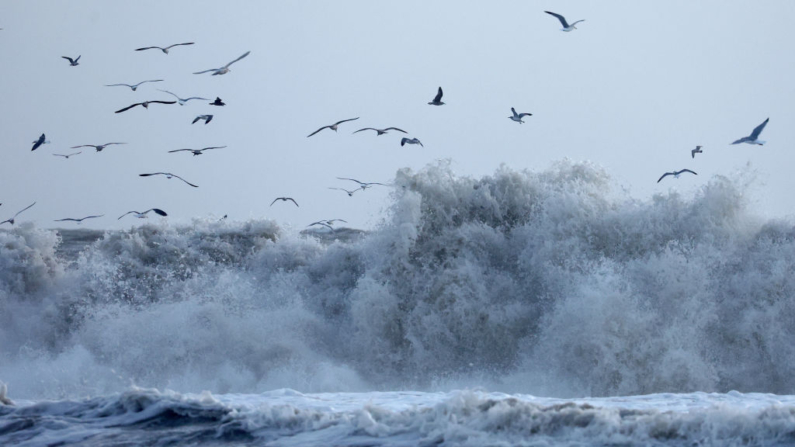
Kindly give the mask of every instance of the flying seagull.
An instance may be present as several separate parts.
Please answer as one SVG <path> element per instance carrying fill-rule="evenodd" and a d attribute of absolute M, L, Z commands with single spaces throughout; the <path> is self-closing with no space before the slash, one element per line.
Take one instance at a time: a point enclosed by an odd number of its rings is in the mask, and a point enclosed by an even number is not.
<path fill-rule="evenodd" d="M 338 125 L 345 122 L 357 120 L 360 118 L 358 117 L 355 118 L 342 120 L 335 123 L 331 125 L 324 126 L 318 129 L 307 136 L 308 137 L 310 137 L 316 134 L 322 130 L 328 128 L 335 131 L 335 133 L 338 129 Z"/>
<path fill-rule="evenodd" d="M 55 222 L 68 221 L 73 221 L 79 223 L 77 224 L 82 223 L 83 220 L 102 217 L 105 215 L 91 215 L 93 216 L 88 216 L 81 218 L 66 218 L 62 219 L 54 220 Z"/>
<path fill-rule="evenodd" d="M 356 189 L 351 191 L 343 188 L 329 187 L 329 189 L 336 190 L 341 190 L 345 192 L 346 192 L 349 197 L 352 197 L 354 193 L 360 190 L 359 188 Z M 364 189 L 366 188 L 361 188 Z"/>
<path fill-rule="evenodd" d="M 337 177 L 337 179 L 344 180 L 353 181 L 359 184 L 362 190 L 364 190 L 369 187 L 373 185 L 388 186 L 386 185 L 381 183 L 371 182 L 362 182 L 355 179 L 349 178 L 341 178 Z"/>
<path fill-rule="evenodd" d="M 278 197 L 269 205 L 271 206 L 277 201 L 292 201 L 297 207 L 299 206 L 296 201 L 292 198 L 288 197 Z"/>
<path fill-rule="evenodd" d="M 45 135 L 43 132 L 40 137 L 35 141 L 33 142 L 33 146 L 31 150 L 31 151 L 35 151 L 38 148 L 43 144 L 48 144 L 51 142 L 47 140 L 46 139 Z"/>
<path fill-rule="evenodd" d="M 205 125 L 209 123 L 213 118 L 213 115 L 198 115 L 192 122 L 192 124 L 194 124 L 199 121 L 202 120 L 206 121 L 205 122 Z"/>
<path fill-rule="evenodd" d="M 752 144 L 759 145 L 763 145 L 767 142 L 757 139 L 765 127 L 769 120 L 768 117 L 764 122 L 755 128 L 752 132 L 750 136 L 744 137 L 731 143 L 732 145 L 742 143 Z"/>
<path fill-rule="evenodd" d="M 569 32 L 575 29 L 577 29 L 575 25 L 578 23 L 586 21 L 584 20 L 585 19 L 576 21 L 570 25 L 568 24 L 566 20 L 563 16 L 549 11 L 545 11 L 545 13 L 549 14 L 557 18 L 561 23 L 563 27 L 562 31 L 567 32 Z"/>
<path fill-rule="evenodd" d="M 530 113 L 517 113 L 513 107 L 511 108 L 512 114 L 513 115 L 508 118 L 514 121 L 520 123 L 524 123 L 525 122 L 521 119 L 525 116 L 532 116 L 532 114 Z"/>
<path fill-rule="evenodd" d="M 78 66 L 79 64 L 78 62 L 81 56 L 79 56 L 75 59 L 65 56 L 62 56 L 62 58 L 69 60 L 70 66 Z"/>
<path fill-rule="evenodd" d="M 83 153 L 81 152 L 76 152 L 78 153 L 64 154 L 53 154 L 51 155 L 63 157 L 66 159 L 67 159 L 72 156 L 77 155 Z"/>
<path fill-rule="evenodd" d="M 692 158 L 694 158 L 696 153 L 702 153 L 703 151 L 701 150 L 702 146 L 696 146 L 696 148 L 692 150 L 691 149 L 691 154 Z"/>
<path fill-rule="evenodd" d="M 159 175 L 163 175 L 170 180 L 173 176 L 173 178 L 177 178 L 189 185 L 193 187 L 198 187 L 198 185 L 193 184 L 178 176 L 174 174 L 170 173 L 161 172 L 157 172 L 155 173 L 151 173 L 139 174 L 139 176 L 143 177 Z"/>
<path fill-rule="evenodd" d="M 333 224 L 338 221 L 346 223 L 348 222 L 342 219 L 330 219 L 328 220 L 323 220 L 311 223 L 307 226 L 310 227 L 315 225 L 319 225 L 324 226 L 334 231 Z"/>
<path fill-rule="evenodd" d="M 5 223 L 9 223 L 12 225 L 16 224 L 15 223 L 15 218 L 20 214 L 30 208 L 36 204 L 36 202 L 34 202 L 34 203 L 25 208 L 18 212 L 11 218 L 4 221 L 0 222 L 0 226 L 1 225 Z"/>
<path fill-rule="evenodd" d="M 109 87 L 112 86 L 125 86 L 130 87 L 132 91 L 136 91 L 137 89 L 141 84 L 153 82 L 161 82 L 164 80 L 147 80 L 143 81 L 133 85 L 123 83 L 107 85 L 104 85 Z"/>
<path fill-rule="evenodd" d="M 209 103 L 209 105 L 216 106 L 225 106 L 226 104 L 222 101 L 220 97 L 218 97 L 211 103 Z"/>
<path fill-rule="evenodd" d="M 418 144 L 423 147 L 425 147 L 424 146 L 419 139 L 415 138 L 411 138 L 411 139 L 403 137 L 401 141 L 401 146 L 403 146 L 406 144 Z"/>
<path fill-rule="evenodd" d="M 363 131 L 368 130 L 372 130 L 377 132 L 377 136 L 379 136 L 388 133 L 389 130 L 395 130 L 400 132 L 407 133 L 407 132 L 401 129 L 394 127 L 389 127 L 384 129 L 368 128 L 362 128 L 352 133 L 354 134 Z"/>
<path fill-rule="evenodd" d="M 198 97 L 181 98 L 175 94 L 169 91 L 163 90 L 158 89 L 159 91 L 167 93 L 177 98 L 179 105 L 184 106 L 186 102 L 194 99 L 205 100 L 209 100 L 208 98 Z"/>
<path fill-rule="evenodd" d="M 697 175 L 697 173 L 691 170 L 687 169 L 682 169 L 682 170 L 671 172 L 667 172 L 660 177 L 657 182 L 658 183 L 664 178 L 667 176 L 672 175 L 676 178 L 678 178 L 680 174 L 684 172 L 693 173 L 691 174 Z"/>
<path fill-rule="evenodd" d="M 99 145 L 82 145 L 71 147 L 72 148 L 92 147 L 96 149 L 96 152 L 99 152 L 106 148 L 107 146 L 112 145 L 121 145 L 126 144 L 128 143 L 120 142 L 110 142 L 112 143 L 107 143 Z"/>
<path fill-rule="evenodd" d="M 229 72 L 230 70 L 228 67 L 234 63 L 244 58 L 249 55 L 250 51 L 248 51 L 231 62 L 220 68 L 204 70 L 205 71 L 196 72 L 193 74 L 201 74 L 209 72 L 213 72 L 212 76 L 223 75 Z"/>
<path fill-rule="evenodd" d="M 151 101 L 147 101 L 140 103 L 136 103 L 129 106 L 116 111 L 115 113 L 121 113 L 128 110 L 140 105 L 147 109 L 148 109 L 149 105 L 153 103 L 168 104 L 173 104 L 177 102 L 175 101 L 161 101 L 153 100 Z"/>
<path fill-rule="evenodd" d="M 439 86 L 437 94 L 432 101 L 427 104 L 431 105 L 440 106 L 445 104 L 445 103 L 441 101 L 443 94 L 442 88 L 440 87 Z"/>
<path fill-rule="evenodd" d="M 219 149 L 226 148 L 226 146 L 223 146 L 219 147 L 207 147 L 200 149 L 180 149 L 168 151 L 170 153 L 178 152 L 183 151 L 187 151 L 192 152 L 194 156 L 201 155 L 202 155 L 203 151 L 208 150 Z"/>
<path fill-rule="evenodd" d="M 123 217 L 130 214 L 135 214 L 135 217 L 142 219 L 144 218 L 148 218 L 147 214 L 152 211 L 161 216 L 167 216 L 166 212 L 160 209 L 154 208 L 141 212 L 133 211 L 129 211 L 118 218 L 117 220 L 119 220 Z"/>
<path fill-rule="evenodd" d="M 142 51 L 152 49 L 159 49 L 165 54 L 169 54 L 169 49 L 178 46 L 191 45 L 195 44 L 192 42 L 189 42 L 185 43 L 180 43 L 171 45 L 163 48 L 163 47 L 154 46 L 139 48 L 134 51 Z"/>

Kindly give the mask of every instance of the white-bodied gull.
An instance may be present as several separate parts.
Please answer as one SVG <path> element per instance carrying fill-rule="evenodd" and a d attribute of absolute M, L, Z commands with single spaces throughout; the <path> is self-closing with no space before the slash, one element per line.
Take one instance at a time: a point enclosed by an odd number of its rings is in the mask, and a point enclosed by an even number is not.
<path fill-rule="evenodd" d="M 209 72 L 213 72 L 212 76 L 220 75 L 224 75 L 230 71 L 229 66 L 238 61 L 244 58 L 249 55 L 250 51 L 248 51 L 236 59 L 222 67 L 214 69 L 210 69 L 198 72 L 192 74 L 201 74 Z"/>
<path fill-rule="evenodd" d="M 409 139 L 404 137 L 401 141 L 401 146 L 403 146 L 406 144 L 418 144 L 423 147 L 425 147 L 424 146 L 421 141 L 417 138 L 413 138 Z"/>
<path fill-rule="evenodd" d="M 165 80 L 158 79 L 156 80 L 145 80 L 133 85 L 123 83 L 107 85 L 104 85 L 109 87 L 114 86 L 125 86 L 131 88 L 132 91 L 136 91 L 139 86 L 145 83 L 163 82 Z"/>
<path fill-rule="evenodd" d="M 79 56 L 75 59 L 70 58 L 72 57 L 62 56 L 62 58 L 69 60 L 70 66 L 78 66 L 79 64 L 78 62 L 81 56 Z"/>
<path fill-rule="evenodd" d="M 352 197 L 354 193 L 360 190 L 366 189 L 366 187 L 364 188 L 358 188 L 354 190 L 348 190 L 343 188 L 329 187 L 329 189 L 336 190 L 340 190 L 346 192 L 349 197 Z"/>
<path fill-rule="evenodd" d="M 272 206 L 275 202 L 280 201 L 292 201 L 297 207 L 299 206 L 295 200 L 293 198 L 289 197 L 278 197 L 269 205 Z"/>
<path fill-rule="evenodd" d="M 141 212 L 133 211 L 129 211 L 121 216 L 116 220 L 120 220 L 123 217 L 130 214 L 135 214 L 135 218 L 136 217 L 140 219 L 148 218 L 147 214 L 150 212 L 154 212 L 161 216 L 167 216 L 166 212 L 160 209 L 154 208 Z"/>
<path fill-rule="evenodd" d="M 179 105 L 183 106 L 187 102 L 194 99 L 205 100 L 209 100 L 209 98 L 197 97 L 181 98 L 177 95 L 169 91 L 165 90 L 158 89 L 159 91 L 167 93 L 177 98 Z"/>
<path fill-rule="evenodd" d="M 703 152 L 701 148 L 703 147 L 699 145 L 694 148 L 696 149 L 691 150 L 691 157 L 694 158 L 696 153 L 700 153 L 699 154 Z"/>
<path fill-rule="evenodd" d="M 335 133 L 338 129 L 338 125 L 345 122 L 357 120 L 360 118 L 358 117 L 355 118 L 347 119 L 339 121 L 331 125 L 324 126 L 318 129 L 307 136 L 307 138 L 312 136 L 316 134 L 322 130 L 328 128 L 335 131 Z"/>
<path fill-rule="evenodd" d="M 657 182 L 658 183 L 664 178 L 667 176 L 672 175 L 676 178 L 678 178 L 680 174 L 684 173 L 685 172 L 691 173 L 695 175 L 697 175 L 697 173 L 691 170 L 687 169 L 682 169 L 682 170 L 670 172 L 667 172 L 660 177 Z"/>
<path fill-rule="evenodd" d="M 572 24 L 568 24 L 566 20 L 562 15 L 554 13 L 549 11 L 545 11 L 545 13 L 549 14 L 557 18 L 561 23 L 563 27 L 562 31 L 567 32 L 577 29 L 575 25 L 578 23 L 586 21 L 584 19 L 576 21 Z"/>
<path fill-rule="evenodd" d="M 199 186 L 194 184 L 193 184 L 175 174 L 163 172 L 157 172 L 155 173 L 151 173 L 139 174 L 139 176 L 143 177 L 161 175 L 166 176 L 167 179 L 176 178 L 193 187 L 197 188 Z"/>
<path fill-rule="evenodd" d="M 350 178 L 343 178 L 337 177 L 337 179 L 344 180 L 352 181 L 357 183 L 359 184 L 361 189 L 364 190 L 369 187 L 373 185 L 388 186 L 386 185 L 381 183 L 371 182 L 362 182 L 358 180 Z"/>
<path fill-rule="evenodd" d="M 532 114 L 530 113 L 517 113 L 513 107 L 511 107 L 512 115 L 512 116 L 507 117 L 510 119 L 516 122 L 521 123 L 525 123 L 522 119 L 523 117 L 528 116 L 532 116 Z"/>
<path fill-rule="evenodd" d="M 432 101 L 427 104 L 431 105 L 440 106 L 445 104 L 445 103 L 441 101 L 443 95 L 443 91 L 441 86 L 440 88 L 439 86 L 437 94 Z"/>
<path fill-rule="evenodd" d="M 223 146 L 219 147 L 207 147 L 200 149 L 180 149 L 168 151 L 168 153 L 172 153 L 184 151 L 193 152 L 191 153 L 195 156 L 202 155 L 203 151 L 210 150 L 226 148 L 226 146 Z"/>
<path fill-rule="evenodd" d="M 99 145 L 82 145 L 71 147 L 72 148 L 92 147 L 96 149 L 96 152 L 100 152 L 108 146 L 113 145 L 123 145 L 128 143 L 120 142 L 109 142 L 111 143 L 107 143 Z"/>
<path fill-rule="evenodd" d="M 142 51 L 152 49 L 157 49 L 161 50 L 164 54 L 169 54 L 169 49 L 174 48 L 172 47 L 181 46 L 192 45 L 195 43 L 193 42 L 188 42 L 184 43 L 181 43 L 175 44 L 165 47 L 152 46 L 135 49 L 135 51 Z"/>
<path fill-rule="evenodd" d="M 214 115 L 198 115 L 192 122 L 192 124 L 194 124 L 199 121 L 202 120 L 206 121 L 205 122 L 205 125 L 209 123 L 213 118 Z"/>
<path fill-rule="evenodd" d="M 389 130 L 395 130 L 404 133 L 409 133 L 401 129 L 394 127 L 390 127 L 383 129 L 371 128 L 367 127 L 369 128 L 363 128 L 353 132 L 353 134 L 363 131 L 368 130 L 372 130 L 377 132 L 377 136 L 379 136 L 388 133 Z"/>
<path fill-rule="evenodd" d="M 67 159 L 72 156 L 77 155 L 83 153 L 81 152 L 75 152 L 77 153 L 65 154 L 51 154 L 54 156 L 59 156 L 64 158 Z"/>
<path fill-rule="evenodd" d="M 768 122 L 770 118 L 768 118 L 753 130 L 750 136 L 744 137 L 733 142 L 732 145 L 737 144 L 744 143 L 758 145 L 763 145 L 767 142 L 758 139 L 758 138 Z"/>
<path fill-rule="evenodd" d="M 88 216 L 81 218 L 66 218 L 55 220 L 53 221 L 58 222 L 69 221 L 73 221 L 79 224 L 82 223 L 83 220 L 102 217 L 105 215 L 90 215 L 92 216 Z"/>
<path fill-rule="evenodd" d="M 148 109 L 149 105 L 152 104 L 156 103 L 165 104 L 174 104 L 177 102 L 175 101 L 163 101 L 154 100 L 150 101 L 145 101 L 140 103 L 136 103 L 116 111 L 114 112 L 117 113 L 121 113 L 128 110 L 140 105 L 147 109 Z"/>
<path fill-rule="evenodd" d="M 33 146 L 31 150 L 31 151 L 35 151 L 38 148 L 43 144 L 49 144 L 50 142 L 48 139 L 47 141 L 44 133 L 42 133 L 40 137 L 35 141 L 33 142 Z"/>
<path fill-rule="evenodd" d="M 4 221 L 0 222 L 0 226 L 1 225 L 5 223 L 9 223 L 12 225 L 16 224 L 15 223 L 15 219 L 18 215 L 32 207 L 37 203 L 35 201 L 34 203 L 16 213 L 13 217 Z"/>

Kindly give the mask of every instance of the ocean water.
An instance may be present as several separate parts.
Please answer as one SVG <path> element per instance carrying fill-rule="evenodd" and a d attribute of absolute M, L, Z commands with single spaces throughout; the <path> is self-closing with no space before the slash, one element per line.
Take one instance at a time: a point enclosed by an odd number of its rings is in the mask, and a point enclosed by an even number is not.
<path fill-rule="evenodd" d="M 270 221 L 224 222 L 197 220 L 182 226 L 153 222 L 122 231 L 46 230 L 25 222 L 0 233 L 0 376 L 16 406 L 0 406 L 0 445 L 173 445 L 199 443 L 258 445 L 643 445 L 795 445 L 795 336 L 795 227 L 790 220 L 764 220 L 749 211 L 749 174 L 710 178 L 694 194 L 661 193 L 648 200 L 631 199 L 599 166 L 565 160 L 544 171 L 517 171 L 504 167 L 484 178 L 459 177 L 444 161 L 417 172 L 399 170 L 384 221 L 371 231 L 299 232 Z"/>

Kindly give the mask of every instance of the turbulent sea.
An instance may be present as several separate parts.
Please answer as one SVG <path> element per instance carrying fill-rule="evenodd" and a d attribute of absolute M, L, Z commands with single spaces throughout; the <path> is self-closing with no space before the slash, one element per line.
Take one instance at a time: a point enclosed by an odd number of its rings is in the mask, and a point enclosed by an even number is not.
<path fill-rule="evenodd" d="M 50 230 L 23 223 L 0 233 L 0 375 L 15 406 L 0 406 L 0 445 L 354 445 L 795 445 L 795 228 L 790 220 L 765 220 L 749 211 L 748 175 L 709 178 L 694 194 L 661 193 L 647 200 L 632 199 L 599 166 L 563 160 L 545 172 L 517 171 L 504 167 L 484 178 L 458 177 L 442 162 L 419 171 L 399 170 L 384 221 L 371 231 L 299 232 L 262 219 L 243 222 L 195 220 L 190 226 L 153 222 L 122 231 Z"/>

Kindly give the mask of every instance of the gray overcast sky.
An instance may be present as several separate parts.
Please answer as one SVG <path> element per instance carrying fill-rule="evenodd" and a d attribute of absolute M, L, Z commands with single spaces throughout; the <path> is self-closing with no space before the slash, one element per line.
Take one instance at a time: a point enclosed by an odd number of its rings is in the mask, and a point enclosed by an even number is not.
<path fill-rule="evenodd" d="M 380 221 L 390 191 L 374 188 L 351 198 L 327 187 L 354 187 L 336 176 L 388 183 L 400 167 L 419 169 L 437 159 L 452 159 L 457 174 L 479 176 L 493 173 L 502 162 L 514 169 L 544 170 L 558 159 L 590 160 L 608 169 L 618 187 L 641 199 L 675 189 L 688 196 L 713 175 L 730 174 L 750 163 L 760 177 L 751 194 L 759 213 L 772 217 L 795 215 L 793 163 L 795 78 L 794 1 L 492 1 L 486 2 L 430 1 L 281 1 L 0 1 L 0 57 L 4 68 L 0 85 L 0 200 L 2 220 L 36 200 L 39 204 L 20 217 L 44 227 L 57 226 L 52 219 L 105 213 L 106 217 L 82 225 L 91 228 L 121 228 L 141 221 L 115 219 L 124 212 L 159 207 L 169 211 L 171 223 L 189 222 L 191 217 L 229 214 L 231 219 L 270 218 L 298 228 L 321 218 L 346 218 L 352 227 L 367 228 Z M 116 109 L 148 99 L 170 99 L 158 87 L 184 96 L 221 97 L 229 105 L 218 109 L 200 101 L 113 114 Z M 426 145 L 399 147 L 401 134 L 350 133 L 360 127 L 401 127 Z M 97 154 L 91 148 L 68 160 L 52 156 L 76 145 L 128 141 Z M 767 146 L 728 145 L 747 134 L 767 117 L 771 119 L 762 136 Z M 252 53 L 224 76 L 192 75 L 196 71 L 222 66 L 250 49 Z M 196 189 L 165 178 L 139 178 L 138 173 L 170 170 L 201 186 Z M 553 10 L 572 20 L 587 19 L 572 33 L 561 33 L 559 22 L 542 11 Z M 167 150 L 227 144 L 228 148 L 196 157 Z M 158 51 L 134 52 L 137 47 L 195 41 L 166 55 Z M 700 175 L 654 183 L 663 172 L 687 167 Z M 107 84 L 160 78 L 167 82 L 142 85 L 137 92 Z M 305 138 L 318 127 L 359 115 L 360 120 Z M 511 107 L 534 114 L 522 126 L 507 119 Z M 427 106 L 440 84 L 445 90 L 444 107 Z M 31 153 L 31 144 L 43 131 L 52 142 Z M 213 123 L 190 125 L 195 115 L 215 113 Z M 293 196 L 302 207 L 280 202 L 269 208 L 274 197 Z M 82 55 L 79 67 L 72 67 L 60 57 Z M 703 144 L 704 153 L 692 161 L 689 150 Z"/>

